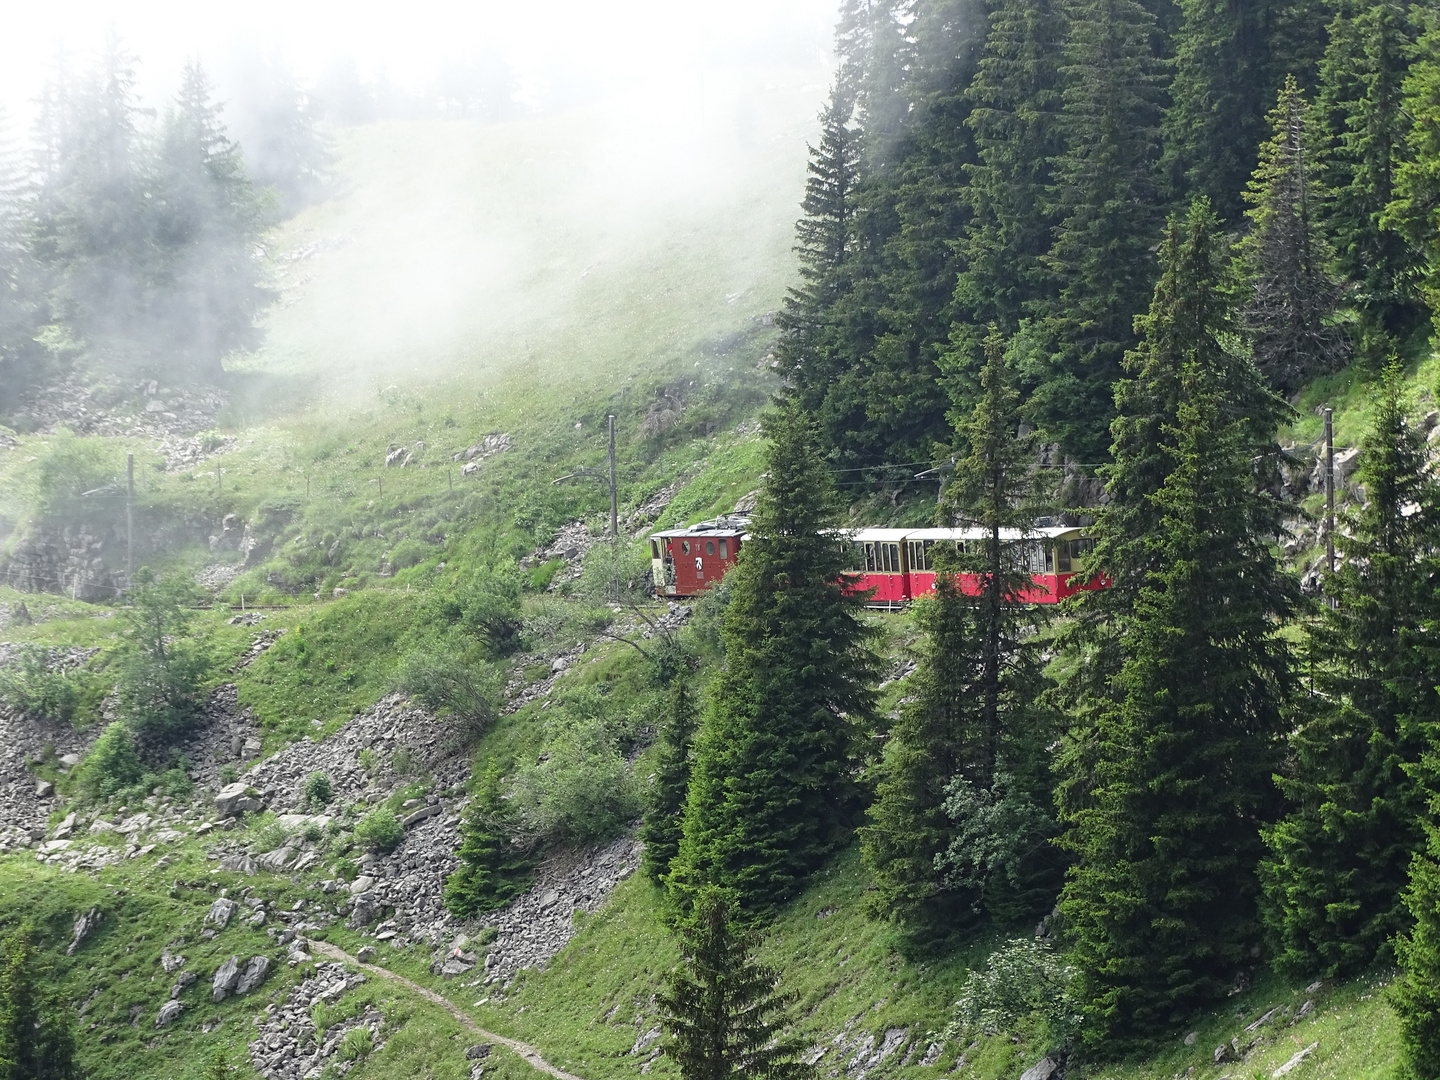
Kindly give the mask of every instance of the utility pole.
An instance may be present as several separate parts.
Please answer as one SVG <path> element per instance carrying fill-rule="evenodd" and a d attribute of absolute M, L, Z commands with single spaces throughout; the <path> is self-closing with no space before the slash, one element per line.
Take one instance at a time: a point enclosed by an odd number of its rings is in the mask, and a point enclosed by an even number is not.
<path fill-rule="evenodd" d="M 608 455 L 611 528 L 612 540 L 618 539 L 617 488 L 616 474 L 615 415 L 611 414 L 608 418 Z"/>
<path fill-rule="evenodd" d="M 134 483 L 134 452 L 127 452 L 127 496 L 126 507 L 127 529 L 127 551 L 126 566 L 127 584 L 133 573 L 133 505 Z"/>
<path fill-rule="evenodd" d="M 1327 570 L 1329 575 L 1335 574 L 1335 547 L 1334 540 L 1335 518 L 1334 461 L 1333 425 L 1333 409 L 1326 407 L 1323 413 L 1326 462 L 1325 471 L 1326 525 Z"/>

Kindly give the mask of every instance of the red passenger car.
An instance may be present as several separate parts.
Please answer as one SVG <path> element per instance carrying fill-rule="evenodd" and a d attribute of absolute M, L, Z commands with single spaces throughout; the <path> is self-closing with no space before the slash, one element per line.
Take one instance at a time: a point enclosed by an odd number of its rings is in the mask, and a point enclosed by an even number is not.
<path fill-rule="evenodd" d="M 717 583 L 734 563 L 745 537 L 748 519 L 736 515 L 688 526 L 657 532 L 651 536 L 652 571 L 657 595 L 664 597 L 684 597 L 698 595 Z"/>

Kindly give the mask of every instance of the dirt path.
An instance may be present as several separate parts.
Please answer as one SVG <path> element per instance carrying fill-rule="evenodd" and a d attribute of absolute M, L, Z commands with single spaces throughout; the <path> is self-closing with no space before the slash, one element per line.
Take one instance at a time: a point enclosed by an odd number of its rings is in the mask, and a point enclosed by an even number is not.
<path fill-rule="evenodd" d="M 559 1080 L 582 1080 L 582 1078 L 548 1064 L 534 1047 L 528 1044 L 493 1033 L 480 1027 L 466 1014 L 450 1001 L 437 993 L 389 970 L 359 961 L 356 957 L 329 943 L 312 939 L 308 942 L 310 951 L 335 960 L 353 964 L 379 977 L 402 985 L 424 998 L 445 1009 L 462 1025 L 482 1038 L 503 1045 L 536 1069 Z"/>

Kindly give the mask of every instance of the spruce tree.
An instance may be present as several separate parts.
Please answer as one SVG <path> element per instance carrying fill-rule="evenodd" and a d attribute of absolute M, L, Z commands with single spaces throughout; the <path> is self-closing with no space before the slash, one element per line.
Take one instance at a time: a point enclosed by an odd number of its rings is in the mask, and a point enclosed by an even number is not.
<path fill-rule="evenodd" d="M 444 900 L 448 911 L 462 918 L 471 918 L 503 906 L 528 887 L 532 867 L 528 858 L 512 842 L 514 816 L 502 794 L 500 763 L 492 757 L 487 763 L 466 813 L 458 856 L 461 863 L 446 881 Z"/>
<path fill-rule="evenodd" d="M 79 1075 L 74 1059 L 74 1033 L 69 1011 L 51 999 L 33 940 L 31 926 L 23 925 L 0 938 L 0 1080 L 72 1080 Z"/>
<path fill-rule="evenodd" d="M 1404 342 L 1423 323 L 1424 312 L 1414 288 L 1420 261 L 1415 246 L 1383 217 L 1394 197 L 1396 172 L 1408 156 L 1402 88 L 1417 33 L 1407 5 L 1391 0 L 1361 3 L 1351 0 L 1343 4 L 1330 28 L 1315 113 L 1326 140 L 1325 179 L 1330 196 L 1322 212 L 1340 276 L 1358 286 L 1355 302 L 1365 319 L 1365 329 Z"/>
<path fill-rule="evenodd" d="M 1059 53 L 1066 29 L 1063 13 L 1057 0 L 1005 0 L 993 7 L 984 54 L 967 94 L 974 105 L 969 122 L 974 132 L 978 162 L 971 166 L 964 193 L 972 217 L 960 244 L 961 266 L 954 294 L 955 326 L 951 334 L 956 352 L 945 359 L 947 374 L 973 384 L 980 362 L 985 328 L 992 324 L 1012 335 L 1023 321 L 1051 314 L 1057 283 L 1044 264 L 1056 222 L 1049 200 L 1052 161 L 1061 150 Z M 961 392 L 973 397 L 976 387 L 966 384 Z"/>
<path fill-rule="evenodd" d="M 824 463 L 813 423 L 793 402 L 782 402 L 767 420 L 766 478 L 751 524 L 751 532 L 729 577 L 730 600 L 724 620 L 725 668 L 716 676 L 697 742 L 680 852 L 670 872 L 684 902 L 706 883 L 733 889 L 746 913 L 763 913 L 787 901 L 826 857 L 848 839 L 857 803 L 851 764 L 856 736 L 872 721 L 874 660 L 868 646 L 872 633 L 861 616 L 865 599 L 844 580 L 848 554 L 833 532 L 841 520 L 832 473 Z"/>
<path fill-rule="evenodd" d="M 647 873 L 656 884 L 661 884 L 679 850 L 691 769 L 691 751 L 696 725 L 695 707 L 689 690 L 682 677 L 674 681 L 658 737 L 653 787 L 640 832 L 640 838 L 644 844 L 643 865 Z"/>
<path fill-rule="evenodd" d="M 1440 831 L 1430 814 L 1423 823 L 1426 839 L 1426 848 L 1412 863 L 1404 899 L 1414 923 L 1410 930 L 1396 939 L 1395 946 L 1401 974 L 1390 987 L 1390 1002 L 1398 1017 L 1401 1050 L 1398 1074 L 1408 1080 L 1427 1080 L 1440 1075 Z"/>
<path fill-rule="evenodd" d="M 1160 214 L 1156 179 L 1161 71 L 1152 49 L 1154 17 L 1134 0 L 1078 0 L 1072 6 L 1061 71 L 1065 84 L 1061 125 L 1065 146 L 1054 166 L 1053 202 L 1060 222 L 1046 264 L 1061 282 L 1058 304 L 1047 328 L 1058 352 L 1033 377 L 1039 382 L 1029 408 L 1042 427 L 1071 457 L 1088 464 L 1104 460 L 1114 408 L 1112 384 L 1119 378 L 1124 354 L 1135 343 L 1133 320 L 1144 308 L 1153 272 L 1152 248 Z"/>
<path fill-rule="evenodd" d="M 1294 603 L 1294 590 L 1271 549 L 1285 510 L 1257 471 L 1274 439 L 1268 424 L 1284 407 L 1264 393 L 1252 362 L 1226 348 L 1229 309 L 1224 254 L 1215 217 L 1202 201 L 1170 226 L 1160 251 L 1162 273 L 1149 316 L 1141 322 L 1146 342 L 1126 361 L 1132 376 L 1118 391 L 1113 465 L 1104 470 L 1113 502 L 1099 514 L 1094 564 L 1122 589 L 1105 604 L 1110 637 L 1098 659 L 1113 672 L 1081 678 L 1080 728 L 1068 741 L 1061 790 L 1065 845 L 1076 858 L 1061 900 L 1090 1047 L 1112 1054 L 1175 1025 L 1193 1006 L 1221 992 L 1258 938 L 1255 867 L 1261 853 L 1258 828 L 1271 815 L 1283 703 L 1290 687 L 1290 658 L 1278 630 Z"/>
<path fill-rule="evenodd" d="M 790 1021 L 788 1010 L 795 996 L 777 991 L 779 972 L 755 960 L 758 938 L 735 927 L 737 912 L 734 902 L 718 890 L 706 888 L 696 898 L 693 917 L 680 927 L 681 964 L 667 974 L 664 988 L 656 997 L 662 1024 L 669 1036 L 664 1053 L 677 1064 L 683 1080 L 799 1080 L 814 1076 L 814 1070 L 800 1059 L 809 1045 L 795 1037 L 781 1034 Z"/>
<path fill-rule="evenodd" d="M 1277 390 L 1289 395 L 1313 377 L 1342 367 L 1349 355 L 1349 341 L 1333 319 L 1340 297 L 1339 285 L 1329 276 L 1330 251 L 1318 231 L 1317 214 L 1320 196 L 1309 107 L 1294 77 L 1288 79 L 1270 119 L 1274 136 L 1260 149 L 1260 162 L 1246 193 L 1251 229 L 1239 251 L 1254 290 L 1243 315 L 1253 340 L 1256 364 Z"/>
<path fill-rule="evenodd" d="M 1440 654 L 1427 636 L 1439 616 L 1435 587 L 1440 578 L 1440 490 L 1432 475 L 1428 443 L 1406 416 L 1402 371 L 1390 368 L 1374 401 L 1371 428 L 1362 444 L 1357 477 L 1367 500 L 1352 512 L 1335 539 L 1343 564 L 1324 584 L 1331 603 L 1311 637 L 1312 692 L 1301 704 L 1303 721 L 1290 737 L 1292 767 L 1280 780 L 1290 810 L 1265 836 L 1272 854 L 1261 867 L 1267 901 L 1265 914 L 1276 943 L 1275 962 L 1283 971 L 1300 977 L 1349 975 L 1371 963 L 1409 919 L 1400 899 L 1410 862 L 1421 851 L 1427 798 L 1417 775 L 1428 731 L 1440 730 Z"/>
<path fill-rule="evenodd" d="M 1424 31 L 1414 51 L 1411 67 L 1404 81 L 1402 109 L 1409 121 L 1403 162 L 1398 168 L 1395 183 L 1395 196 L 1382 219 L 1382 225 L 1394 227 L 1409 241 L 1419 256 L 1416 286 L 1431 311 L 1432 330 L 1440 329 L 1434 322 L 1434 313 L 1440 310 L 1440 58 L 1440 15 L 1428 11 L 1423 14 Z"/>

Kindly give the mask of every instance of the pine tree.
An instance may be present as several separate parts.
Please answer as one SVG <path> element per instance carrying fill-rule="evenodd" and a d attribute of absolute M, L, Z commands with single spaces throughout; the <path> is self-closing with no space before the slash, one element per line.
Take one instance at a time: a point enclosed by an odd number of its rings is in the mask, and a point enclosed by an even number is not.
<path fill-rule="evenodd" d="M 1339 285 L 1329 276 L 1330 251 L 1318 231 L 1317 213 L 1320 196 L 1309 108 L 1294 77 L 1288 79 L 1270 119 L 1274 137 L 1260 149 L 1260 162 L 1246 193 L 1252 230 L 1241 246 L 1240 254 L 1252 283 L 1253 294 L 1245 310 L 1245 321 L 1253 338 L 1256 364 L 1278 390 L 1289 395 L 1314 376 L 1338 369 L 1349 357 L 1349 341 L 1333 319 L 1340 297 Z"/>
<path fill-rule="evenodd" d="M 729 577 L 730 599 L 724 621 L 725 667 L 716 678 L 698 738 L 680 852 L 670 873 L 684 900 L 706 883 L 733 889 L 747 914 L 768 911 L 790 899 L 820 862 L 848 838 L 856 803 L 851 761 L 856 735 L 870 722 L 873 710 L 871 632 L 860 616 L 864 599 L 843 580 L 848 557 L 832 531 L 840 522 L 833 476 L 823 462 L 814 425 L 795 404 L 783 401 L 767 421 L 766 481 L 752 519 L 750 537 Z"/>
<path fill-rule="evenodd" d="M 1171 92 L 1173 102 L 1165 118 L 1165 174 L 1172 199 L 1207 197 L 1225 224 L 1239 224 L 1242 211 L 1241 194 L 1255 166 L 1257 151 L 1264 137 L 1266 112 L 1287 75 L 1298 76 L 1302 86 L 1310 85 L 1323 43 L 1329 0 L 1226 0 L 1180 0 L 1184 18 L 1177 33 L 1175 66 Z"/>
<path fill-rule="evenodd" d="M 1133 318 L 1144 309 L 1153 270 L 1152 248 L 1159 218 L 1155 168 L 1158 149 L 1160 68 L 1152 52 L 1153 16 L 1133 0 L 1082 0 L 1073 5 L 1060 71 L 1065 81 L 1062 132 L 1066 147 L 1055 163 L 1053 200 L 1060 223 L 1046 265 L 1061 282 L 1059 302 L 1047 328 L 1059 351 L 1035 377 L 1039 383 L 1029 408 L 1045 432 L 1081 463 L 1103 461 L 1114 410 L 1112 384 L 1119 378 L 1124 352 L 1134 344 Z"/>
<path fill-rule="evenodd" d="M 683 679 L 676 678 L 658 736 L 654 784 L 640 832 L 640 838 L 644 844 L 643 863 L 646 872 L 656 884 L 662 884 L 679 849 L 682 834 L 683 818 L 691 771 L 691 752 L 696 726 L 695 709 L 691 695 Z"/>
<path fill-rule="evenodd" d="M 1410 868 L 1409 885 L 1403 897 L 1415 924 L 1409 932 L 1397 938 L 1395 947 L 1401 973 L 1391 986 L 1390 1002 L 1398 1016 L 1401 1050 L 1398 1074 L 1408 1080 L 1427 1080 L 1440 1075 L 1440 831 L 1431 817 L 1424 822 L 1426 845 L 1424 852 L 1416 857 Z"/>
<path fill-rule="evenodd" d="M 1410 862 L 1423 848 L 1422 820 L 1428 803 L 1417 775 L 1427 731 L 1440 729 L 1440 654 L 1428 640 L 1428 628 L 1440 618 L 1434 585 L 1440 578 L 1440 489 L 1433 478 L 1426 437 L 1406 417 L 1402 372 L 1391 367 L 1373 404 L 1372 426 L 1363 443 L 1357 477 L 1368 500 L 1353 512 L 1335 539 L 1344 564 L 1324 585 L 1331 602 L 1309 644 L 1314 671 L 1312 695 L 1302 706 L 1308 716 L 1290 737 L 1293 770 L 1280 781 L 1291 811 L 1265 836 L 1272 855 L 1261 868 L 1267 897 L 1266 916 L 1276 942 L 1275 959 L 1281 970 L 1303 977 L 1348 975 L 1371 963 L 1409 919 L 1400 900 Z"/>
<path fill-rule="evenodd" d="M 664 1053 L 677 1064 L 683 1080 L 801 1080 L 814 1075 L 814 1069 L 800 1061 L 809 1044 L 783 1033 L 794 996 L 776 991 L 779 973 L 754 959 L 758 938 L 735 929 L 735 903 L 716 890 L 706 889 L 697 896 L 693 918 L 682 927 L 679 939 L 683 963 L 667 975 L 664 989 L 656 997 L 662 1024 L 669 1036 Z"/>
<path fill-rule="evenodd" d="M 79 1075 L 74 1060 L 74 1033 L 69 1011 L 50 1000 L 32 938 L 32 929 L 25 925 L 8 933 L 0 941 L 0 1080 L 72 1080 Z"/>
<path fill-rule="evenodd" d="M 1069 740 L 1064 761 L 1069 773 L 1060 789 L 1066 846 L 1076 859 L 1062 896 L 1061 911 L 1071 943 L 1089 1045 L 1110 1054 L 1169 1027 L 1231 979 L 1257 937 L 1255 866 L 1260 856 L 1259 826 L 1270 816 L 1283 700 L 1290 687 L 1290 657 L 1277 632 L 1295 597 L 1269 545 L 1280 530 L 1284 509 L 1258 474 L 1283 406 L 1264 393 L 1252 362 L 1226 350 L 1229 308 L 1218 222 L 1203 201 L 1170 225 L 1160 253 L 1162 272 L 1150 313 L 1140 324 L 1146 341 L 1127 361 L 1132 377 L 1119 389 L 1113 465 L 1104 470 L 1113 503 L 1098 516 L 1095 563 L 1121 590 L 1105 604 L 1111 636 L 1097 659 L 1112 672 L 1081 678 L 1080 730 Z"/>
<path fill-rule="evenodd" d="M 1416 286 L 1432 313 L 1432 330 L 1440 330 L 1433 317 L 1440 308 L 1440 58 L 1440 15 L 1429 11 L 1424 14 L 1424 31 L 1414 51 L 1412 64 L 1404 82 L 1402 110 L 1409 120 L 1404 161 L 1397 170 L 1394 198 L 1382 219 L 1382 226 L 1392 227 L 1402 234 L 1420 255 Z"/>
<path fill-rule="evenodd" d="M 468 918 L 502 907 L 528 887 L 532 866 L 524 854 L 516 848 L 511 839 L 513 816 L 501 791 L 501 770 L 497 759 L 490 758 L 467 811 L 458 856 L 461 864 L 447 879 L 444 897 L 446 908 L 457 917 Z"/>
<path fill-rule="evenodd" d="M 1365 319 L 1366 329 L 1403 342 L 1423 323 L 1424 313 L 1414 286 L 1419 264 L 1417 248 L 1383 219 L 1387 206 L 1394 200 L 1396 171 L 1407 158 L 1406 125 L 1401 92 L 1415 38 L 1415 27 L 1406 5 L 1390 0 L 1362 3 L 1348 0 L 1331 25 L 1315 112 L 1328 146 L 1324 159 L 1329 198 L 1323 210 L 1324 223 L 1337 256 L 1336 266 L 1342 277 L 1358 286 L 1356 302 Z"/>
<path fill-rule="evenodd" d="M 978 163 L 970 167 L 964 195 L 972 216 L 960 246 L 962 261 L 954 296 L 956 324 L 952 332 L 954 351 L 942 364 L 950 378 L 972 382 L 980 363 L 985 328 L 992 324 L 1012 335 L 1023 320 L 1051 314 L 1058 284 L 1043 263 L 1057 222 L 1049 205 L 1052 161 L 1062 149 L 1060 130 L 1061 87 L 1058 53 L 1066 31 L 1063 14 L 1057 0 L 1006 0 L 993 8 L 984 54 L 967 94 L 974 105 L 969 122 L 974 133 Z M 962 393 L 973 397 L 975 388 L 961 383 Z"/>

